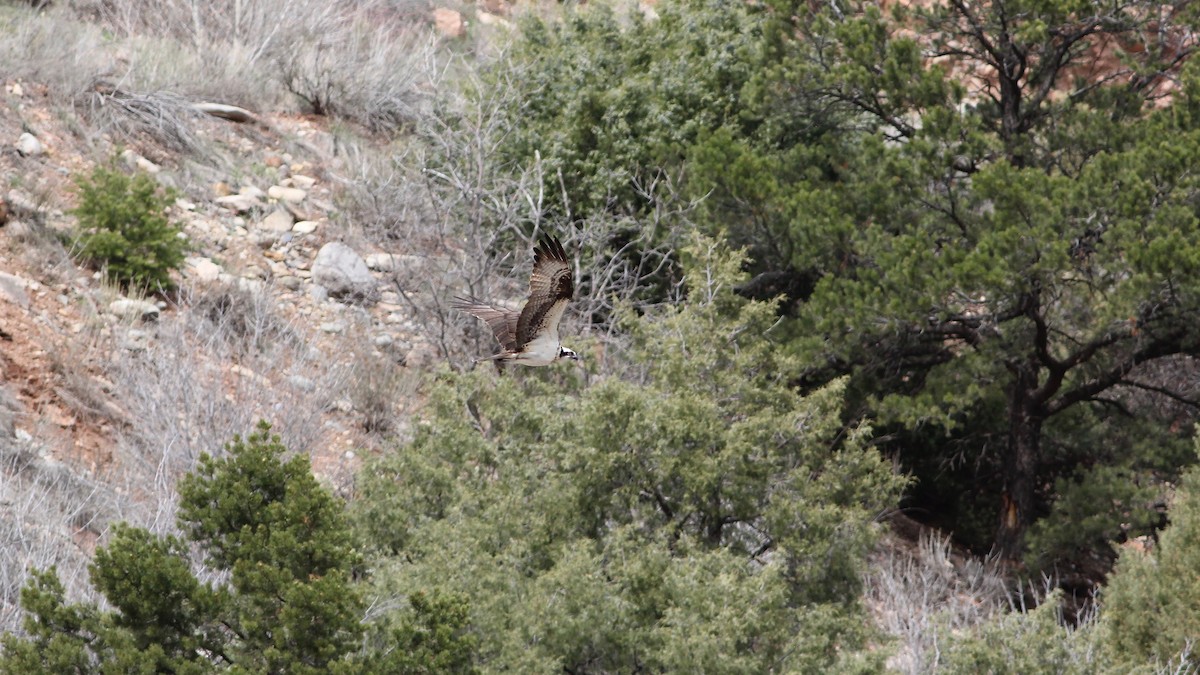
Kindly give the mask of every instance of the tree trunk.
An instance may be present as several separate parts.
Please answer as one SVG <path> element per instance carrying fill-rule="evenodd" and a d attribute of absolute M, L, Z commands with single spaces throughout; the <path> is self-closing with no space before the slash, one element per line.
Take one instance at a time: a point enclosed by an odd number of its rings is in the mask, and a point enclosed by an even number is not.
<path fill-rule="evenodd" d="M 1035 492 L 1040 456 L 1040 438 L 1045 417 L 1035 399 L 1038 369 L 1031 364 L 1024 364 L 1017 370 L 1009 401 L 1009 429 L 1007 451 L 1002 472 L 1004 486 L 998 527 L 994 542 L 996 552 L 1007 558 L 1019 558 L 1023 552 L 1025 530 L 1032 521 L 1035 508 Z"/>

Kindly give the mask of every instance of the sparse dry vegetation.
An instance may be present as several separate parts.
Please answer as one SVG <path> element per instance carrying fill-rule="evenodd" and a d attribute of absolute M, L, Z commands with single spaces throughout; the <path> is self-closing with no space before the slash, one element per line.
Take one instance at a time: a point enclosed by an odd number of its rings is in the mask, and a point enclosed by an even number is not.
<path fill-rule="evenodd" d="M 111 593 L 155 580 L 124 575 L 121 557 L 147 554 L 168 579 L 224 585 L 238 572 L 212 563 L 225 533 L 172 540 L 190 517 L 184 493 L 219 474 L 232 445 L 301 485 L 330 519 L 330 549 L 346 584 L 290 617 L 340 610 L 356 639 L 331 636 L 344 663 L 373 664 L 378 672 L 427 672 L 433 662 L 482 671 L 1197 672 L 1187 630 L 1163 631 L 1154 607 L 1187 615 L 1191 588 L 1173 589 L 1155 571 L 1195 569 L 1189 511 L 1172 511 L 1181 473 L 1196 458 L 1188 430 L 1198 420 L 1195 251 L 1200 150 L 1175 157 L 1163 149 L 1200 148 L 1200 128 L 1159 92 L 1125 101 L 1165 73 L 1191 111 L 1199 81 L 1175 69 L 1193 50 L 1191 24 L 1122 104 L 1090 96 L 1120 79 L 1103 79 L 1029 118 L 1015 141 L 986 105 L 964 105 L 952 71 L 931 66 L 921 46 L 882 13 L 770 0 L 767 3 L 456 3 L 460 25 L 438 29 L 431 4 L 422 0 L 67 0 L 0 4 L 0 671 L 37 630 L 21 625 L 21 587 L 52 606 L 134 612 Z M 581 363 L 497 374 L 472 362 L 496 349 L 490 330 L 471 317 L 449 309 L 460 294 L 518 307 L 526 294 L 532 245 L 546 232 L 561 238 L 576 273 L 562 340 L 580 353 Z M 97 209 L 70 186 L 102 165 L 158 196 L 143 212 L 170 215 L 169 253 L 138 272 L 80 266 L 83 243 L 70 235 Z M 1008 500 L 1013 368 L 1029 366 L 1033 384 L 1062 386 L 1063 410 L 1040 410 L 1035 476 Z M 377 283 L 356 302 L 340 301 L 314 280 L 318 251 L 331 242 L 346 244 Z M 911 471 L 907 499 L 942 498 L 953 535 L 879 524 Z M 1114 610 L 1094 602 L 1119 541 L 1179 525 L 1165 555 L 1120 553 Z M 1158 637 L 1153 653 L 1113 652 L 1112 625 Z M 211 645 L 181 647 L 175 657 L 207 666 L 234 662 Z M 296 552 L 290 541 L 254 554 L 272 554 L 247 567 L 274 572 Z M 211 115 L 199 103 L 240 106 L 244 115 Z M 146 669 L 171 670 L 148 649 L 136 654 Z M 1030 11 L 1067 25 L 1073 17 L 1050 6 Z M 1083 593 L 1032 566 L 1066 570 Z M 309 526 L 304 503 L 280 523 Z M 65 592 L 32 574 L 54 567 Z M 1036 350 L 1013 356 L 1013 345 L 1032 334 Z M 116 255 L 137 247 L 112 241 L 102 253 Z M 996 521 L 1005 535 L 987 556 Z M 105 221 L 127 226 L 131 208 Z"/>

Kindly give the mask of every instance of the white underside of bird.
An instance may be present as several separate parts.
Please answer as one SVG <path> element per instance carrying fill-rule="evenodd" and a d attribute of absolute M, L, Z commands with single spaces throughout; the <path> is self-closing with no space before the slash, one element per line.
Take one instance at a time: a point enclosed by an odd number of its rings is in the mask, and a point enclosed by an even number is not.
<path fill-rule="evenodd" d="M 577 353 L 561 345 L 558 326 L 574 293 L 574 282 L 570 261 L 558 238 L 544 237 L 534 249 L 534 265 L 530 277 L 530 294 L 521 310 L 510 309 L 480 301 L 472 297 L 455 297 L 452 306 L 485 322 L 492 331 L 503 351 L 475 361 L 493 361 L 498 363 L 513 363 L 528 366 L 546 366 L 563 359 L 578 360 Z"/>
<path fill-rule="evenodd" d="M 500 354 L 493 358 L 502 360 L 506 362 L 529 366 L 543 366 L 551 364 L 559 357 L 561 350 L 561 344 L 557 332 L 538 337 L 527 343 L 521 352 Z"/>

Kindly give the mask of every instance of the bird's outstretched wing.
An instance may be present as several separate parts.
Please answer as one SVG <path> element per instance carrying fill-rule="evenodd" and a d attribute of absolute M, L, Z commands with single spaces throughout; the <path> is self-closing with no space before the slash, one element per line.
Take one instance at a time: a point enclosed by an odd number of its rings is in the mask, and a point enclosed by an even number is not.
<path fill-rule="evenodd" d="M 515 351 L 517 342 L 516 337 L 517 333 L 518 319 L 520 315 L 518 311 L 496 307 L 469 297 L 455 297 L 451 306 L 455 309 L 468 313 L 484 321 L 489 326 L 504 351 Z"/>
<path fill-rule="evenodd" d="M 534 265 L 530 279 L 530 295 L 517 320 L 515 344 L 519 350 L 544 328 L 556 331 L 558 323 L 575 290 L 570 263 L 559 239 L 551 237 L 543 237 L 534 251 Z"/>

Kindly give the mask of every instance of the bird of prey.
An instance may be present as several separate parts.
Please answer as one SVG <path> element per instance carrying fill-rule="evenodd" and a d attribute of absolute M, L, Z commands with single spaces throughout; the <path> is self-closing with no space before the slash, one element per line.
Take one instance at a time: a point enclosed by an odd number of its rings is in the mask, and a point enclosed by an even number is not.
<path fill-rule="evenodd" d="M 523 308 L 519 311 L 493 306 L 472 298 L 456 297 L 452 307 L 483 320 L 490 328 L 501 346 L 502 352 L 476 361 L 492 360 L 501 363 L 514 363 L 527 366 L 546 366 L 560 359 L 578 360 L 575 351 L 561 346 L 558 327 L 566 307 L 573 295 L 574 285 L 570 263 L 559 239 L 544 236 L 534 250 L 534 264 L 530 279 L 530 294 Z"/>

